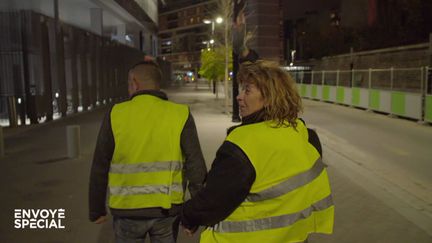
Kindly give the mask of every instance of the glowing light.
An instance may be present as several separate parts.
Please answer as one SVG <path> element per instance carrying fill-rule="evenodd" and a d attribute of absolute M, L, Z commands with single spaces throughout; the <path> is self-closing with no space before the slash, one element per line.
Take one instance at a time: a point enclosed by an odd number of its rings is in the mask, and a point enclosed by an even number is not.
<path fill-rule="evenodd" d="M 221 17 L 217 17 L 216 19 L 216 23 L 218 23 L 219 24 L 223 22 L 223 18 Z"/>

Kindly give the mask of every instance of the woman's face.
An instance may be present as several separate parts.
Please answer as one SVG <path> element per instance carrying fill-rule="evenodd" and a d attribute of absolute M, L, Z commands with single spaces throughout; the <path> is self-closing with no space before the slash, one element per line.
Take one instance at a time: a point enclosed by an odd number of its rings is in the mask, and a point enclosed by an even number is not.
<path fill-rule="evenodd" d="M 240 115 L 243 117 L 247 116 L 257 111 L 261 110 L 264 106 L 264 99 L 259 89 L 253 84 L 249 82 L 245 82 L 241 85 L 241 89 L 239 94 L 237 98 L 239 105 L 240 111 Z"/>

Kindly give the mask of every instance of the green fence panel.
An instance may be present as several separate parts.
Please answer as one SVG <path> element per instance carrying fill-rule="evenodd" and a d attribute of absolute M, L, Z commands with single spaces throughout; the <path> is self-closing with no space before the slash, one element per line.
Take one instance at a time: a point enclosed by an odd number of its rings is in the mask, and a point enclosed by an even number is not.
<path fill-rule="evenodd" d="M 432 122 L 432 96 L 426 96 L 426 100 L 425 113 L 425 120 L 430 121 L 428 122 Z"/>
<path fill-rule="evenodd" d="M 322 99 L 326 101 L 329 101 L 330 99 L 330 87 L 328 86 L 323 86 L 322 93 Z"/>
<path fill-rule="evenodd" d="M 379 110 L 380 106 L 380 91 L 378 90 L 370 90 L 369 93 L 369 108 Z"/>
<path fill-rule="evenodd" d="M 361 105 L 360 104 L 360 89 L 358 88 L 352 88 L 352 105 L 357 106 Z"/>
<path fill-rule="evenodd" d="M 318 97 L 317 96 L 317 85 L 312 85 L 312 92 L 311 96 L 314 98 Z"/>
<path fill-rule="evenodd" d="M 336 101 L 339 103 L 344 103 L 345 101 L 345 88 L 343 87 L 337 87 L 336 96 Z"/>
<path fill-rule="evenodd" d="M 392 92 L 391 97 L 391 112 L 394 114 L 403 116 L 406 115 L 405 109 L 406 103 L 406 98 L 404 93 L 402 92 Z"/>
<path fill-rule="evenodd" d="M 301 96 L 304 97 L 306 96 L 306 87 L 307 89 L 306 85 L 302 84 L 300 85 L 301 87 Z"/>

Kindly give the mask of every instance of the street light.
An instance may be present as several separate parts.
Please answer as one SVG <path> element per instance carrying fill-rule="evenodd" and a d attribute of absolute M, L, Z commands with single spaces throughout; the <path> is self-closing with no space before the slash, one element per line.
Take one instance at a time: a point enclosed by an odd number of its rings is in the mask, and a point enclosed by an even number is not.
<path fill-rule="evenodd" d="M 216 23 L 221 24 L 223 22 L 223 18 L 221 17 L 217 17 L 216 19 Z"/>
<path fill-rule="evenodd" d="M 226 22 L 224 27 L 224 31 L 225 51 L 225 72 L 224 77 L 225 97 L 225 111 L 228 115 L 228 107 L 229 103 L 228 96 L 228 81 L 229 77 L 228 70 L 229 57 L 228 46 L 228 22 Z M 213 20 L 205 19 L 202 21 L 206 24 L 212 24 L 211 40 L 209 42 L 212 46 L 215 42 L 213 38 L 214 37 L 215 23 L 220 24 L 224 22 L 223 18 L 219 16 L 218 16 Z M 217 84 L 213 83 L 214 87 L 214 93 L 215 91 L 216 85 Z M 216 93 L 216 98 L 217 96 L 217 91 Z"/>
<path fill-rule="evenodd" d="M 205 19 L 204 18 L 203 23 L 207 24 L 211 24 L 211 38 L 207 43 L 207 50 L 210 51 L 210 45 L 213 46 L 215 42 L 214 40 L 215 24 L 215 23 L 220 24 L 223 22 L 223 18 L 219 17 L 215 17 L 217 18 L 211 20 L 207 19 Z M 213 93 L 217 94 L 216 95 L 216 99 L 218 96 L 218 94 L 216 88 L 216 81 L 213 81 Z"/>
<path fill-rule="evenodd" d="M 223 22 L 223 18 L 222 17 L 218 17 L 212 20 L 208 19 L 204 19 L 203 22 L 205 24 L 211 24 L 212 26 L 212 36 L 213 38 L 215 27 L 215 23 L 220 24 Z"/>

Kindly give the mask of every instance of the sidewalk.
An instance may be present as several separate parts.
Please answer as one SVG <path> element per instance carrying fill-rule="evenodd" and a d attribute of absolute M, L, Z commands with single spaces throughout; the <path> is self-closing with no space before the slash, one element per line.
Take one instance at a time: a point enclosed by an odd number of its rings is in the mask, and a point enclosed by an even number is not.
<path fill-rule="evenodd" d="M 108 108 L 104 108 L 72 117 L 47 125 L 10 135 L 5 140 L 6 157 L 0 160 L 0 164 L 3 175 L 0 179 L 0 190 L 2 194 L 0 228 L 0 242 L 14 243 L 29 242 L 63 242 L 104 243 L 113 242 L 111 224 L 97 225 L 88 222 L 87 209 L 88 178 L 97 135 L 101 121 Z M 423 243 L 432 242 L 432 237 L 361 187 L 355 183 L 355 179 L 331 162 L 328 169 L 332 186 L 336 208 L 335 233 L 329 236 L 313 236 L 309 243 L 326 242 L 351 243 L 355 242 L 388 243 Z M 197 91 L 192 87 L 168 91 L 169 99 L 188 104 L 195 119 L 202 149 L 209 169 L 217 149 L 224 139 L 227 128 L 235 124 L 230 122 L 231 118 L 223 113 L 223 99 L 216 100 L 206 87 Z M 13 228 L 14 217 L 13 213 L 16 208 L 51 209 L 62 208 L 66 209 L 65 229 L 53 230 L 18 230 Z M 66 125 L 81 125 L 81 157 L 77 159 L 66 159 Z M 180 234 L 179 243 L 191 243 L 198 242 L 199 235 L 190 238 Z M 334 153 L 327 152 L 325 160 L 338 159 Z"/>

